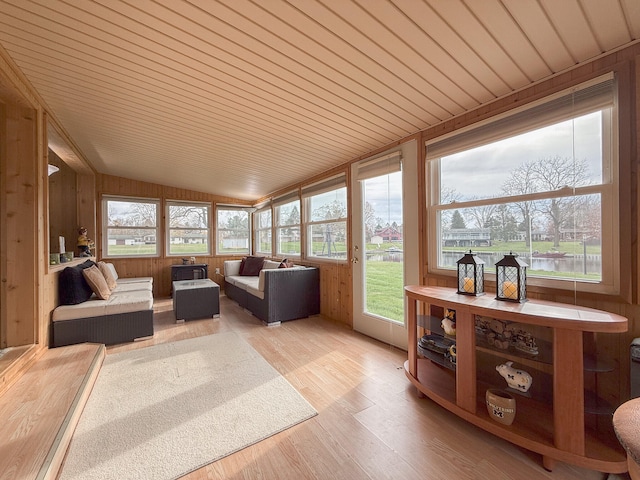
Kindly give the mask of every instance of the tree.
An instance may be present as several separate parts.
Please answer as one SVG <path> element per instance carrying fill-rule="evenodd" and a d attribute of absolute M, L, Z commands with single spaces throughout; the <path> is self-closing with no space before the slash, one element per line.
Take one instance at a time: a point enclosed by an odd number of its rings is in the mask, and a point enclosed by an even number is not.
<path fill-rule="evenodd" d="M 492 219 L 497 207 L 496 205 L 484 205 L 468 209 L 468 218 L 471 218 L 475 224 L 476 228 L 486 228 L 490 226 Z M 471 200 L 475 200 L 478 198 L 474 198 Z"/>
<path fill-rule="evenodd" d="M 503 193 L 508 196 L 515 196 L 538 192 L 535 180 L 535 173 L 534 162 L 527 162 L 522 164 L 512 171 L 510 177 L 502 187 Z M 529 225 L 531 217 L 536 208 L 535 201 L 528 201 L 514 202 L 514 207 L 520 214 L 523 225 Z M 528 248 L 531 244 L 531 233 L 529 228 L 525 228 L 525 244 Z"/>
<path fill-rule="evenodd" d="M 465 221 L 461 214 L 460 214 L 459 210 L 455 210 L 452 215 L 451 226 L 452 229 L 465 229 L 466 227 Z"/>
<path fill-rule="evenodd" d="M 365 238 L 367 243 L 369 243 L 374 235 L 376 230 L 377 224 L 377 220 L 375 215 L 375 211 L 373 207 L 370 202 L 366 201 L 364 207 L 364 216 Z"/>
<path fill-rule="evenodd" d="M 563 189 L 569 189 L 588 184 L 589 178 L 588 166 L 585 160 L 575 160 L 570 157 L 557 156 L 544 158 L 533 163 L 533 179 L 541 191 L 557 191 Z M 570 189 L 566 196 L 552 198 L 543 202 L 539 202 L 539 210 L 548 216 L 551 222 L 554 247 L 559 247 L 560 235 L 560 229 L 567 220 L 572 217 L 575 209 L 580 203 L 581 199 L 573 195 Z"/>
<path fill-rule="evenodd" d="M 509 241 L 510 239 L 514 237 L 517 230 L 517 221 L 507 205 L 500 205 L 496 206 L 494 214 L 491 218 L 488 225 L 491 230 L 491 239 L 499 239 L 505 242 Z"/>

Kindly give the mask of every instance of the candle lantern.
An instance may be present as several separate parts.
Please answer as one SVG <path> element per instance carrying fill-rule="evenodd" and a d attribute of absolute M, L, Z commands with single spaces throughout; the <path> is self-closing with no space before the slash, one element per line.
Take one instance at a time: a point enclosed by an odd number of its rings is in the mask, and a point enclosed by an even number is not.
<path fill-rule="evenodd" d="M 497 294 L 496 299 L 501 300 L 521 303 L 526 301 L 526 269 L 529 265 L 517 258 L 517 254 L 511 252 L 496 263 L 496 290 Z"/>
<path fill-rule="evenodd" d="M 459 294 L 479 296 L 484 294 L 484 261 L 470 251 L 457 261 L 457 274 L 458 288 L 457 293 Z"/>

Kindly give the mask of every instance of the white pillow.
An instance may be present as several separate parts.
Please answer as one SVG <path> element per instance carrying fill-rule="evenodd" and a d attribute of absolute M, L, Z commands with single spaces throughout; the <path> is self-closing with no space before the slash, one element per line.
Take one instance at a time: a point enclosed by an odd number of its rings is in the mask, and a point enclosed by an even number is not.
<path fill-rule="evenodd" d="M 106 263 L 106 266 L 110 269 L 113 276 L 116 281 L 119 278 L 116 270 L 114 264 L 110 263 Z"/>

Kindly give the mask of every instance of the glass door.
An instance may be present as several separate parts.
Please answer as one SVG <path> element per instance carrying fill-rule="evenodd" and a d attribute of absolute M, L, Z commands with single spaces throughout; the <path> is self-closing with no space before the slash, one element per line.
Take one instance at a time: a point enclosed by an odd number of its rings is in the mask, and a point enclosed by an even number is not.
<path fill-rule="evenodd" d="M 353 264 L 354 316 L 354 330 L 390 344 L 406 348 L 404 281 L 405 254 L 404 249 L 403 191 L 402 157 L 399 151 L 379 158 L 364 161 L 354 165 L 352 178 L 353 202 L 353 251 L 351 257 Z"/>

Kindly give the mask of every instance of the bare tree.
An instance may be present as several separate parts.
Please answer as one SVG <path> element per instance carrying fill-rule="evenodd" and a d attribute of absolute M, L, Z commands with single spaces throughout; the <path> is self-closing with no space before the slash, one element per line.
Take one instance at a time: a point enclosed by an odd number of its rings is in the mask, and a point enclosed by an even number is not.
<path fill-rule="evenodd" d="M 587 185 L 589 181 L 589 169 L 585 160 L 579 160 L 568 157 L 555 156 L 540 159 L 532 164 L 533 179 L 541 191 L 553 191 Z M 579 206 L 581 199 L 572 195 L 554 198 L 539 203 L 539 210 L 548 216 L 551 222 L 554 247 L 559 247 L 560 235 L 560 229 L 573 214 L 574 210 Z"/>
<path fill-rule="evenodd" d="M 503 193 L 508 196 L 512 196 L 533 193 L 538 191 L 536 186 L 534 162 L 525 162 L 512 171 L 511 175 L 502 187 Z M 520 215 L 524 225 L 530 225 L 531 216 L 535 210 L 535 202 L 531 201 L 521 201 L 513 204 L 515 209 Z M 531 246 L 531 233 L 529 228 L 525 228 L 525 246 Z"/>

